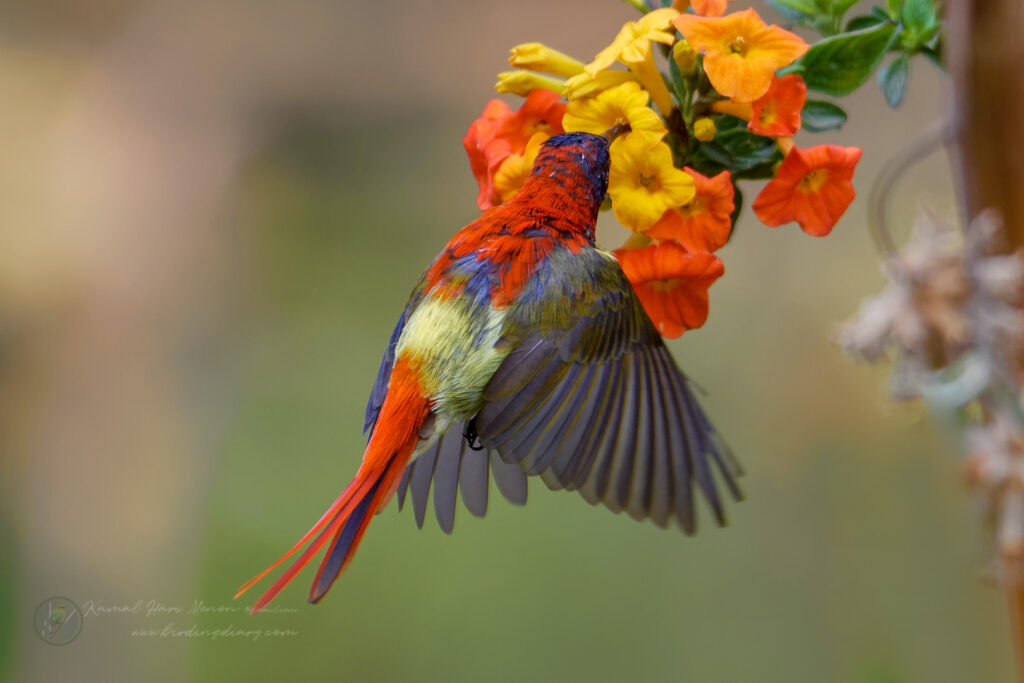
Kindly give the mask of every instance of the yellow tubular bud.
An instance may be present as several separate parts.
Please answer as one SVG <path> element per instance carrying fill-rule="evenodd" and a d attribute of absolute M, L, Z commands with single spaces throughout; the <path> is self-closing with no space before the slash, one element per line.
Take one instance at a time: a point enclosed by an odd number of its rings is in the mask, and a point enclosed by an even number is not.
<path fill-rule="evenodd" d="M 582 62 L 560 52 L 552 49 L 540 43 L 525 43 L 510 49 L 509 64 L 514 67 L 551 74 L 564 77 L 571 77 L 583 72 L 585 66 Z"/>
<path fill-rule="evenodd" d="M 776 140 L 777 147 L 784 155 L 788 155 L 793 148 L 795 143 L 792 137 L 781 137 Z"/>
<path fill-rule="evenodd" d="M 498 93 L 513 94 L 526 97 L 532 90 L 542 89 L 551 90 L 560 94 L 564 94 L 565 84 L 563 80 L 523 70 L 500 72 L 495 88 Z"/>
<path fill-rule="evenodd" d="M 716 132 L 716 127 L 714 122 L 708 117 L 698 118 L 694 123 L 694 135 L 700 142 L 709 142 L 715 138 Z"/>
<path fill-rule="evenodd" d="M 672 54 L 673 58 L 680 71 L 683 76 L 690 76 L 696 71 L 697 63 L 697 54 L 685 39 L 680 39 L 673 45 Z"/>

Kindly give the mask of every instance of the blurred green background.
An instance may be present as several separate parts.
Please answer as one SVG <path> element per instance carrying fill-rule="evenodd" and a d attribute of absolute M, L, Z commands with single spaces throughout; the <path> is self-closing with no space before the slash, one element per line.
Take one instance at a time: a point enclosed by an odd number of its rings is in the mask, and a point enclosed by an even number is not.
<path fill-rule="evenodd" d="M 634 522 L 533 483 L 528 507 L 516 508 L 495 497 L 484 521 L 460 511 L 451 537 L 392 508 L 378 518 L 352 567 L 319 607 L 305 604 L 308 571 L 273 604 L 280 610 L 250 617 L 231 598 L 236 587 L 294 543 L 347 482 L 362 455 L 362 412 L 385 342 L 417 276 L 454 231 L 475 217 L 475 190 L 459 139 L 484 105 L 510 46 L 537 39 L 585 59 L 605 45 L 634 11 L 618 1 L 425 2 L 47 0 L 4 4 L 0 21 L 0 378 L 0 681 L 496 680 L 865 682 L 1010 680 L 1012 664 L 1001 595 L 983 582 L 986 559 L 981 523 L 963 483 L 956 439 L 931 423 L 921 407 L 893 405 L 885 397 L 886 370 L 856 366 L 830 343 L 836 325 L 883 282 L 864 224 L 867 190 L 882 163 L 944 110 L 946 81 L 930 65 L 918 64 L 905 107 L 893 114 L 872 84 L 848 101 L 851 121 L 841 133 L 799 136 L 798 144 L 851 143 L 865 148 L 856 181 L 860 196 L 830 238 L 813 240 L 792 226 L 769 230 L 744 214 L 733 241 L 720 252 L 727 275 L 712 287 L 707 326 L 670 344 L 681 364 L 708 392 L 704 405 L 747 469 L 745 502 L 732 507 L 729 528 L 703 527 L 695 539 Z M 901 179 L 890 214 L 896 225 L 908 226 L 919 203 L 950 212 L 953 188 L 940 153 Z M 32 614 L 53 595 L 68 596 L 87 612 L 81 635 L 66 647 L 51 647 L 32 633 Z M 257 640 L 185 630 L 278 630 Z M 598 238 L 613 248 L 624 235 L 605 215 Z"/>

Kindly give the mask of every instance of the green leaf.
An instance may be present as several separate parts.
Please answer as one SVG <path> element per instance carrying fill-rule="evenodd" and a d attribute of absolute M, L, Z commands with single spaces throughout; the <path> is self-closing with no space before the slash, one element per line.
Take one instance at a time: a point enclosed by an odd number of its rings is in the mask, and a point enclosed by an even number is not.
<path fill-rule="evenodd" d="M 759 180 L 770 179 L 776 176 L 777 168 L 777 164 L 783 160 L 783 154 L 777 150 L 771 159 L 766 162 L 752 168 L 734 173 L 733 178 L 737 180 Z"/>
<path fill-rule="evenodd" d="M 793 24 L 804 26 L 813 26 L 814 24 L 817 11 L 811 3 L 798 0 L 766 0 L 767 4 L 787 21 Z M 797 7 L 792 6 L 794 3 Z"/>
<path fill-rule="evenodd" d="M 878 81 L 887 102 L 892 109 L 898 107 L 905 95 L 909 77 L 909 65 L 910 55 L 904 52 L 883 69 L 879 73 Z"/>
<path fill-rule="evenodd" d="M 936 26 L 937 13 L 933 0 L 904 0 L 900 13 L 901 19 L 905 26 L 915 33 L 924 35 Z"/>
<path fill-rule="evenodd" d="M 722 133 L 729 130 L 738 129 L 747 130 L 747 122 L 737 117 L 723 113 L 716 121 L 716 130 L 718 134 Z"/>
<path fill-rule="evenodd" d="M 941 43 L 935 47 L 927 46 L 920 48 L 919 52 L 924 55 L 940 69 L 945 69 L 945 65 L 943 63 L 941 51 Z"/>
<path fill-rule="evenodd" d="M 819 10 L 812 0 L 767 0 L 767 4 L 785 17 L 790 18 L 790 13 L 795 13 L 812 19 L 819 14 Z"/>
<path fill-rule="evenodd" d="M 734 209 L 730 216 L 731 228 L 727 244 L 736 233 L 736 227 L 743 208 L 744 200 L 743 193 L 738 185 L 735 176 L 732 178 Z"/>
<path fill-rule="evenodd" d="M 765 164 L 774 162 L 774 158 L 778 151 L 773 139 L 756 135 L 744 129 L 732 128 L 718 133 L 713 141 L 702 145 L 701 149 L 709 159 L 736 173 L 748 171 Z"/>
<path fill-rule="evenodd" d="M 689 94 L 689 90 L 680 71 L 675 59 L 669 58 L 668 60 L 671 84 L 677 102 L 681 105 L 688 102 Z"/>
<path fill-rule="evenodd" d="M 847 122 L 847 115 L 843 109 L 833 103 L 819 100 L 807 100 L 801 114 L 802 128 L 812 132 L 820 132 L 839 129 Z"/>
<path fill-rule="evenodd" d="M 887 21 L 887 19 L 881 18 L 875 15 L 866 15 L 852 18 L 847 24 L 844 31 L 847 33 L 871 28 Z"/>
<path fill-rule="evenodd" d="M 860 0 L 833 0 L 830 6 L 830 10 L 832 15 L 840 19 L 844 13 Z"/>
<path fill-rule="evenodd" d="M 827 38 L 814 44 L 800 60 L 778 72 L 779 76 L 791 73 L 801 73 L 808 88 L 834 96 L 843 96 L 853 92 L 868 79 L 898 34 L 898 27 L 890 22 L 875 27 Z"/>

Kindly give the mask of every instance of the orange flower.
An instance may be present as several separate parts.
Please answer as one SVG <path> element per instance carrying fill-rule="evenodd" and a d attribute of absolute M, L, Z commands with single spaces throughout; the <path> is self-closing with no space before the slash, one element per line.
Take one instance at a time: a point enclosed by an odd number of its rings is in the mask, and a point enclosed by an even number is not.
<path fill-rule="evenodd" d="M 670 209 L 644 234 L 657 240 L 675 240 L 690 252 L 715 251 L 723 246 L 728 239 L 732 226 L 731 216 L 735 208 L 734 191 L 729 171 L 723 171 L 711 179 L 687 167 L 683 170 L 695 179 L 696 193 L 694 198 L 678 209 Z"/>
<path fill-rule="evenodd" d="M 748 122 L 747 128 L 757 134 L 770 137 L 787 138 L 795 135 L 801 125 L 801 112 L 806 100 L 806 86 L 799 75 L 788 75 L 781 78 L 774 77 L 768 90 L 760 97 L 752 103 L 743 103 L 727 100 L 720 100 L 712 103 L 712 110 L 718 113 L 729 114 Z"/>
<path fill-rule="evenodd" d="M 494 184 L 495 176 L 502 163 L 511 155 L 524 153 L 531 138 L 537 133 L 555 134 L 564 132 L 561 122 L 565 112 L 565 105 L 558 102 L 559 94 L 549 90 L 539 89 L 531 92 L 519 110 L 513 113 L 503 101 L 493 99 L 487 104 L 481 116 L 471 124 L 463 141 L 473 174 L 479 184 L 478 207 L 484 209 L 502 203 L 499 193 Z"/>
<path fill-rule="evenodd" d="M 705 323 L 708 313 L 708 287 L 725 272 L 722 262 L 715 256 L 707 252 L 689 253 L 681 246 L 671 241 L 638 249 L 618 250 L 614 253 L 649 317 L 663 336 L 673 338 L 682 335 L 685 330 L 698 328 Z"/>
<path fill-rule="evenodd" d="M 713 87 L 722 95 L 739 102 L 752 102 L 767 91 L 776 70 L 791 63 L 810 48 L 801 38 L 774 25 L 767 26 L 752 8 L 719 18 L 703 17 L 687 14 L 674 18 L 675 26 L 693 48 L 704 55 L 704 69 Z"/>
<path fill-rule="evenodd" d="M 764 224 L 774 227 L 793 221 L 797 222 L 805 233 L 814 236 L 827 236 L 855 197 L 852 179 L 855 167 L 862 155 L 861 148 L 830 145 L 821 145 L 805 149 L 792 148 L 780 165 L 775 178 L 766 185 L 752 204 L 753 211 Z"/>
<path fill-rule="evenodd" d="M 760 135 L 775 137 L 789 137 L 795 135 L 801 125 L 801 111 L 806 101 L 807 89 L 801 76 L 792 74 L 779 78 L 774 78 L 767 92 L 762 96 L 753 102 L 751 118 L 748 125 L 748 129 Z"/>
<path fill-rule="evenodd" d="M 550 138 L 550 134 L 543 132 L 537 132 L 530 140 L 522 153 L 513 153 L 504 160 L 493 175 L 493 186 L 500 203 L 504 203 L 513 197 L 523 185 L 529 176 L 542 144 Z"/>
<path fill-rule="evenodd" d="M 727 3 L 732 0 L 694 0 L 690 3 L 694 12 L 698 15 L 709 17 L 719 17 L 723 15 L 727 8 Z"/>

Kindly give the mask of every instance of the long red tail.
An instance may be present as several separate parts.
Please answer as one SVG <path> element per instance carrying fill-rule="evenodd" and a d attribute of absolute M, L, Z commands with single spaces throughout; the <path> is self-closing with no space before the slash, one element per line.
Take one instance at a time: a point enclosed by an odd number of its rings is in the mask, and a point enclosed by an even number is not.
<path fill-rule="evenodd" d="M 406 466 L 419 438 L 419 429 L 429 411 L 429 402 L 423 395 L 415 367 L 404 358 L 398 358 L 393 370 L 388 392 L 359 469 L 353 480 L 312 528 L 284 555 L 255 577 L 240 587 L 233 597 L 237 598 L 313 539 L 309 546 L 300 556 L 255 603 L 250 610 L 253 615 L 266 605 L 307 565 L 314 555 L 330 542 L 310 590 L 308 601 L 317 603 L 351 561 L 373 516 L 388 499 Z"/>

